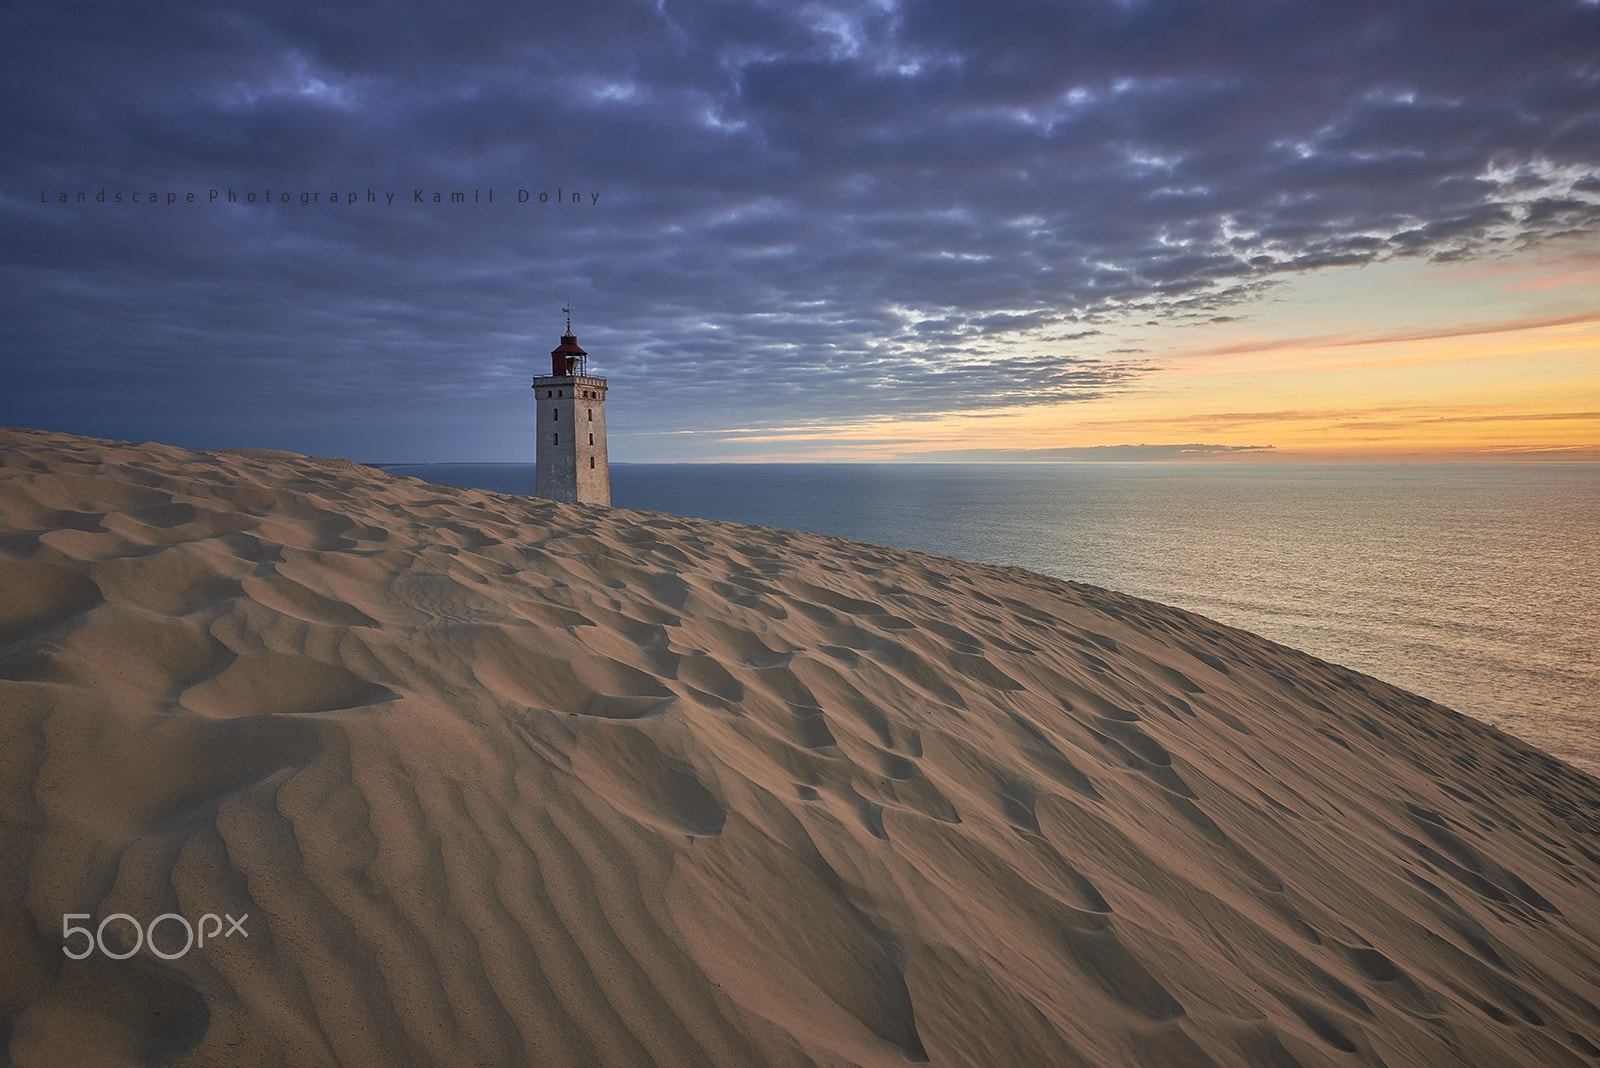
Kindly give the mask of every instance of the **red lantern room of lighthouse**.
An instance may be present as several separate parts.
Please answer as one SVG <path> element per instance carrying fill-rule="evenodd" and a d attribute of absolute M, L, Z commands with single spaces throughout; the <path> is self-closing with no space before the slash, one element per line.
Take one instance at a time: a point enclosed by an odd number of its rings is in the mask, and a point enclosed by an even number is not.
<path fill-rule="evenodd" d="M 567 332 L 561 337 L 559 346 L 551 352 L 552 362 L 552 376 L 560 377 L 579 376 L 587 376 L 586 351 L 578 346 L 576 337 L 571 331 L 570 316 L 567 321 Z"/>

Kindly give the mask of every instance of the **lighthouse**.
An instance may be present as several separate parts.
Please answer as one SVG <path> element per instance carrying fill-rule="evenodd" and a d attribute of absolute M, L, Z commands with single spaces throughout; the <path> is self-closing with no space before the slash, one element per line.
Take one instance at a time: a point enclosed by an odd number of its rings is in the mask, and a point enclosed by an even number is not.
<path fill-rule="evenodd" d="M 551 352 L 551 374 L 534 378 L 532 385 L 536 400 L 536 496 L 570 503 L 610 505 L 611 501 L 604 407 L 607 379 L 588 373 L 586 351 L 579 346 L 571 328 L 570 308 L 563 308 L 568 320 L 560 345 Z"/>

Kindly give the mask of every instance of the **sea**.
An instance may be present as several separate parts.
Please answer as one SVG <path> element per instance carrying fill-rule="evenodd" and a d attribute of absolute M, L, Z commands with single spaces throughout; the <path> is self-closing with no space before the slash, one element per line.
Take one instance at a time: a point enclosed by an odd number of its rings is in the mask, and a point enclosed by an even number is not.
<path fill-rule="evenodd" d="M 980 562 L 1013 565 L 1178 606 L 1377 677 L 1509 731 L 1588 772 L 1600 776 L 1600 465 L 1587 463 L 1328 464 L 1183 462 L 1100 464 L 612 464 L 613 505 L 831 535 Z M 382 465 L 425 481 L 531 495 L 532 464 Z"/>

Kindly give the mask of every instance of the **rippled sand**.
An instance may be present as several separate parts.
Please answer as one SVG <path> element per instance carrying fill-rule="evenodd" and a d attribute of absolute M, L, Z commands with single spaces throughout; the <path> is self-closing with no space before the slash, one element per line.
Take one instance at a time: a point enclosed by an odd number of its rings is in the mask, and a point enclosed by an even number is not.
<path fill-rule="evenodd" d="M 0 1040 L 14 1064 L 442 1064 L 1519 1065 L 1595 1064 L 1600 1052 L 1600 783 L 1484 725 L 1364 676 L 1165 606 L 1032 574 L 815 536 L 453 489 L 286 453 L 198 453 L 28 431 L 0 431 Z M 125 960 L 62 954 L 62 915 L 248 914 L 248 931 L 165 962 L 145 949 Z"/>

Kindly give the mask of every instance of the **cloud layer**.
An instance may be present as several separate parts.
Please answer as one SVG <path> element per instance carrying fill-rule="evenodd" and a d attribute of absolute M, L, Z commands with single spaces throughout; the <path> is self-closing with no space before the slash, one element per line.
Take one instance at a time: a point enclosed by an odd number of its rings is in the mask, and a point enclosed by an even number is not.
<path fill-rule="evenodd" d="M 0 13 L 4 276 L 1 421 L 197 442 L 266 426 L 380 449 L 425 439 L 447 452 L 493 456 L 518 426 L 527 380 L 556 339 L 561 301 L 575 302 L 579 332 L 636 432 L 932 413 L 1094 397 L 1125 388 L 1154 365 L 1096 348 L 1097 329 L 1129 317 L 1210 320 L 1294 271 L 1402 257 L 1466 259 L 1600 227 L 1600 4 L 1569 2 L 1092 2 L 1013 5 L 1001 18 L 991 4 L 661 3 L 538 6 L 269 4 L 140 7 L 22 2 Z M 180 194 L 177 205 L 93 204 L 99 190 Z M 496 203 L 413 204 L 412 190 L 481 193 L 493 187 Z M 291 195 L 289 204 L 205 203 L 212 189 Z M 40 203 L 86 191 L 90 204 Z"/>

